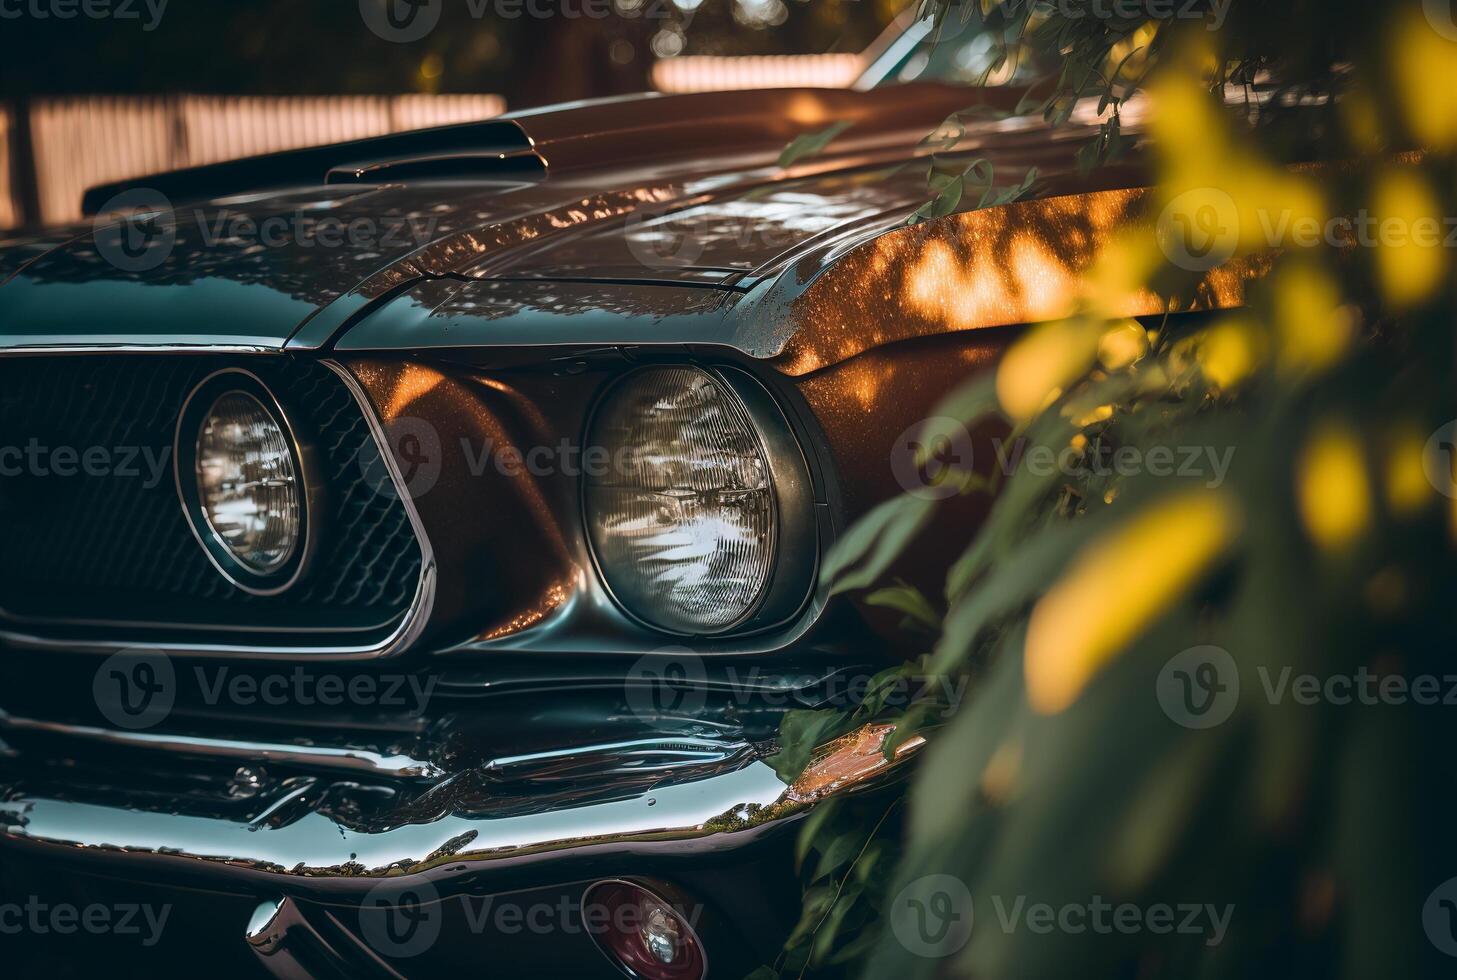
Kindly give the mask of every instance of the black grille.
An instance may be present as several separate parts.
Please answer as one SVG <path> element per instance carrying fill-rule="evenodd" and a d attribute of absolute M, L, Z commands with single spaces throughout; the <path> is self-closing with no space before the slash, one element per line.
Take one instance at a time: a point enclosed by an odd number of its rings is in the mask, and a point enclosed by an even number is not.
<path fill-rule="evenodd" d="M 235 359 L 189 356 L 126 355 L 0 358 L 0 608 L 10 617 L 27 620 L 61 620 L 284 632 L 375 630 L 393 625 L 411 604 L 420 576 L 422 555 L 407 514 L 381 473 L 367 421 L 344 382 L 324 365 L 281 356 Z M 313 562 L 297 585 L 277 596 L 254 596 L 233 586 L 209 563 L 190 530 L 177 496 L 172 455 L 177 416 L 189 392 L 206 376 L 229 365 L 243 367 L 260 377 L 276 395 L 301 440 L 314 445 L 325 485 Z"/>

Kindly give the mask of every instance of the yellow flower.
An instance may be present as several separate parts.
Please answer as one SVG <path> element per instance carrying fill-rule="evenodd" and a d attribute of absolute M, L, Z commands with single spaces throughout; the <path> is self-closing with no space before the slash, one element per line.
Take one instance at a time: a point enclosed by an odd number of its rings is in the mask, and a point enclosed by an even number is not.
<path fill-rule="evenodd" d="M 1107 420 L 1112 417 L 1115 408 L 1110 404 L 1104 404 L 1091 409 L 1074 421 L 1074 425 L 1080 428 L 1085 428 Z"/>
<path fill-rule="evenodd" d="M 1149 338 L 1143 326 L 1135 320 L 1127 319 L 1110 324 L 1099 339 L 1098 358 L 1103 367 L 1111 371 L 1124 368 L 1136 362 L 1147 353 L 1149 346 Z"/>
<path fill-rule="evenodd" d="M 1200 335 L 1198 346 L 1198 362 L 1206 378 L 1217 388 L 1227 391 L 1235 387 L 1254 370 L 1260 360 L 1263 343 L 1263 337 L 1253 323 L 1242 317 L 1231 317 L 1217 323 Z"/>
<path fill-rule="evenodd" d="M 1373 215 L 1375 220 L 1376 262 L 1378 279 L 1388 302 L 1396 308 L 1407 307 L 1425 300 L 1443 283 L 1446 266 L 1443 245 L 1446 233 L 1441 216 L 1441 207 L 1427 182 L 1412 169 L 1391 169 L 1379 178 L 1375 189 Z"/>
<path fill-rule="evenodd" d="M 1441 150 L 1457 147 L 1457 43 L 1439 34 L 1415 6 L 1402 19 L 1392 41 L 1392 48 L 1387 61 L 1393 68 L 1396 95 L 1408 127 L 1414 136 L 1427 148 Z"/>
<path fill-rule="evenodd" d="M 1316 429 L 1302 451 L 1296 469 L 1296 492 L 1298 508 L 1308 534 L 1316 544 L 1329 552 L 1345 549 L 1369 523 L 1371 505 L 1368 481 L 1360 444 L 1354 432 L 1344 423 L 1325 422 Z"/>
<path fill-rule="evenodd" d="M 1320 229 L 1327 212 L 1318 187 L 1308 178 L 1276 166 L 1244 149 L 1249 141 L 1240 139 L 1198 79 L 1171 74 L 1151 87 L 1152 131 L 1163 170 L 1157 194 L 1165 234 L 1178 231 L 1189 238 L 1184 244 L 1201 250 L 1190 257 L 1206 259 L 1215 266 L 1229 256 L 1256 253 L 1305 241 L 1295 230 Z"/>
<path fill-rule="evenodd" d="M 1238 532 L 1239 518 L 1233 503 L 1218 491 L 1186 491 L 1149 507 L 1086 546 L 1063 575 L 1034 608 L 1028 627 L 1025 652 L 1025 675 L 1029 702 L 1036 711 L 1050 715 L 1073 705 L 1093 676 L 1176 600 L 1207 570 Z"/>
<path fill-rule="evenodd" d="M 1407 425 L 1393 433 L 1386 442 L 1385 495 L 1391 513 L 1400 517 L 1409 516 L 1421 510 L 1431 498 L 1434 489 L 1425 474 L 1423 459 L 1425 441 L 1418 427 Z"/>
<path fill-rule="evenodd" d="M 1326 369 L 1342 356 L 1348 347 L 1354 331 L 1354 315 L 1348 307 L 1340 305 L 1340 292 L 1336 283 L 1322 268 L 1312 262 L 1298 261 L 1284 266 L 1279 272 L 1273 286 L 1279 365 L 1288 372 L 1319 371 Z"/>
<path fill-rule="evenodd" d="M 1081 320 L 1061 320 L 1035 326 L 1009 348 L 999 365 L 996 378 L 996 391 L 1003 410 L 1011 417 L 1018 420 L 1030 418 L 1061 394 L 1066 385 L 1083 375 L 1092 364 L 1098 338 L 1097 326 Z"/>
<path fill-rule="evenodd" d="M 1139 224 L 1116 234 L 1100 248 L 1083 282 L 1086 307 L 1095 316 L 1110 318 L 1125 315 L 1131 305 L 1135 305 L 1148 294 L 1147 283 L 1164 260 L 1152 227 Z"/>

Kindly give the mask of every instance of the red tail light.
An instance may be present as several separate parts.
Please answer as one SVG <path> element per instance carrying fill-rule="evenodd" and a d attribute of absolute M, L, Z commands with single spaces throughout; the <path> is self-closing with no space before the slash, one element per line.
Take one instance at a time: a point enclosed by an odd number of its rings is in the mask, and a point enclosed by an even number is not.
<path fill-rule="evenodd" d="M 689 920 L 695 918 L 639 885 L 621 880 L 609 880 L 592 885 L 583 897 L 583 914 L 586 925 L 601 949 L 627 976 L 647 980 L 702 980 L 706 973 L 706 956 L 702 945 Z"/>

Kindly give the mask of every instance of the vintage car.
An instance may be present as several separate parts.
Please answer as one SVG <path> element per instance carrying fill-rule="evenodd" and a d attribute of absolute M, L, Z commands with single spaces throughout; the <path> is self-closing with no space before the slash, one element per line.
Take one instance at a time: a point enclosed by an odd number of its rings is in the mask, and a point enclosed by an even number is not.
<path fill-rule="evenodd" d="M 819 803 L 896 777 L 874 728 L 835 740 L 791 786 L 767 763 L 785 710 L 845 702 L 863 679 L 917 650 L 874 610 L 829 593 L 818 575 L 827 550 L 858 516 L 921 479 L 909 433 L 958 382 L 988 367 L 1023 326 L 1063 311 L 1099 245 L 1140 210 L 1138 159 L 1082 179 L 1074 156 L 1092 130 L 1091 111 L 1056 129 L 1017 111 L 1021 90 L 946 85 L 916 52 L 915 31 L 889 49 L 857 90 L 775 90 L 595 101 L 156 175 L 89 191 L 82 224 L 5 241 L 0 266 L 0 895 L 44 927 L 33 950 L 0 933 L 0 955 L 26 977 L 98 957 L 111 973 L 310 976 L 739 976 L 772 958 L 799 914 L 794 832 Z M 950 215 L 906 223 L 927 197 L 927 136 L 959 112 L 953 155 L 990 160 L 998 188 L 1037 178 L 1022 201 L 979 209 L 973 192 Z M 781 166 L 787 143 L 847 122 L 818 152 Z M 115 917 L 106 937 L 86 927 L 90 909 Z M 60 902 L 81 909 L 81 923 L 46 916 Z"/>

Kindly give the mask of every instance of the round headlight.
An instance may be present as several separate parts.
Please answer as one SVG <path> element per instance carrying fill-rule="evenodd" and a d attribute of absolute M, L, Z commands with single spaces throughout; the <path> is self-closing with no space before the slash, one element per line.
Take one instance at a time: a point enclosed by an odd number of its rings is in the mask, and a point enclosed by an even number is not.
<path fill-rule="evenodd" d="M 255 575 L 267 575 L 285 566 L 299 546 L 301 525 L 301 495 L 298 466 L 284 429 L 257 397 L 248 392 L 236 390 L 221 394 L 204 415 L 198 431 L 195 468 L 201 511 L 213 535 L 242 567 Z"/>
<path fill-rule="evenodd" d="M 314 466 L 306 443 L 300 443 L 277 399 L 258 377 L 242 369 L 228 368 L 208 376 L 191 391 L 178 417 L 175 447 L 176 484 L 184 515 L 209 561 L 233 585 L 252 594 L 271 595 L 287 590 L 302 575 L 316 544 L 310 525 L 320 481 L 309 478 Z"/>
<path fill-rule="evenodd" d="M 594 414 L 587 444 L 608 460 L 596 466 L 585 456 L 584 505 L 593 552 L 606 585 L 627 611 L 660 628 L 683 633 L 715 633 L 731 628 L 750 616 L 763 597 L 775 562 L 777 523 L 775 491 L 763 446 L 743 401 L 717 377 L 695 367 L 646 368 L 628 376 L 607 394 Z"/>

